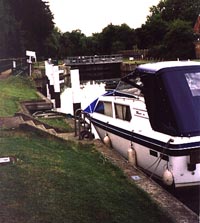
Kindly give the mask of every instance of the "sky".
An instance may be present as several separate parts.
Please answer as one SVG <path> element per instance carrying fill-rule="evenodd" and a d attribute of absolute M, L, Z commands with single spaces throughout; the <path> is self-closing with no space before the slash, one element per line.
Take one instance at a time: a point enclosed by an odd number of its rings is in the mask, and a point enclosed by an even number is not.
<path fill-rule="evenodd" d="M 68 31 L 69 32 L 79 29 L 87 36 L 90 36 L 94 33 L 98 33 L 102 32 L 102 29 L 112 23 L 114 25 L 120 25 L 126 23 L 130 28 L 135 29 L 141 27 L 146 21 L 146 17 L 150 14 L 149 11 L 150 7 L 154 5 L 157 6 L 160 0 L 101 0 L 48 0 L 50 7 L 50 9 L 54 16 L 54 20 L 55 24 L 63 33 Z"/>

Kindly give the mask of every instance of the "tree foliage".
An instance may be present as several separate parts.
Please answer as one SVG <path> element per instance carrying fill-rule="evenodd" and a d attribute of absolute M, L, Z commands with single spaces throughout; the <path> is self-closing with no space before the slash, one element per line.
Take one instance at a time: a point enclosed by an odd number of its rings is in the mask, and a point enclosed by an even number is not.
<path fill-rule="evenodd" d="M 193 42 L 194 38 L 193 31 L 193 27 L 198 16 L 200 11 L 200 0 L 161 0 L 157 6 L 151 7 L 151 13 L 148 17 L 146 22 L 141 29 L 137 30 L 138 34 L 141 38 L 140 39 L 140 47 L 146 47 L 151 49 L 151 56 L 158 56 L 167 59 L 181 58 L 183 59 L 194 58 L 194 49 Z"/>
<path fill-rule="evenodd" d="M 121 26 L 110 24 L 108 26 L 103 29 L 100 38 L 100 45 L 106 54 L 115 53 L 119 52 L 121 50 L 125 50 L 132 49 L 136 42 L 136 39 L 134 35 L 135 34 L 133 29 L 132 29 L 126 24 L 122 24 Z"/>
<path fill-rule="evenodd" d="M 80 31 L 82 30 L 76 30 L 62 34 L 60 41 L 60 48 L 61 46 L 60 55 L 58 55 L 62 57 L 71 56 L 87 55 L 104 54 L 108 54 L 117 53 L 121 50 L 131 49 L 134 47 L 132 46 L 136 44 L 136 39 L 134 30 L 129 27 L 129 26 L 125 24 L 119 25 L 121 26 L 110 24 L 108 26 L 103 29 L 101 33 L 96 33 L 89 37 L 87 37 Z"/>
<path fill-rule="evenodd" d="M 169 59 L 174 59 L 178 58 L 183 59 L 194 58 L 194 48 L 193 43 L 194 39 L 193 28 L 195 22 L 200 12 L 200 0 L 161 0 L 157 6 L 152 6 L 150 10 L 150 14 L 147 18 L 146 22 L 139 28 L 135 30 L 130 28 L 127 24 L 117 25 L 110 24 L 103 29 L 101 33 L 94 33 L 91 37 L 87 37 L 79 31 L 79 33 L 74 32 L 70 33 L 64 33 L 61 37 L 61 41 L 60 45 L 62 49 L 59 56 L 64 57 L 73 55 L 104 54 L 108 54 L 117 53 L 122 50 L 131 50 L 135 46 L 141 49 L 149 49 L 149 56 L 156 58 Z M 73 49 L 78 47 L 78 49 Z"/>
<path fill-rule="evenodd" d="M 16 56 L 18 51 L 19 53 L 21 50 L 21 40 L 22 42 L 20 35 L 20 23 L 16 21 L 14 17 L 12 15 L 12 10 L 8 2 L 9 1 L 1 0 L 0 1 L 0 58 L 3 57 L 8 57 L 11 55 Z"/>
<path fill-rule="evenodd" d="M 88 37 L 79 30 L 74 30 L 71 32 L 62 33 L 58 28 L 54 27 L 53 16 L 49 8 L 48 2 L 41 0 L 0 0 L 0 57 L 11 57 L 24 56 L 26 49 L 36 51 L 39 56 L 59 58 L 64 58 L 68 56 L 93 55 L 100 54 L 110 54 L 117 53 L 123 50 L 130 50 L 136 47 L 140 49 L 149 49 L 149 56 L 154 57 L 168 59 L 176 59 L 174 58 L 186 59 L 194 57 L 194 51 L 193 40 L 194 42 L 193 27 L 200 11 L 200 0 L 161 0 L 157 6 L 152 6 L 150 10 L 150 14 L 147 18 L 146 22 L 139 28 L 134 30 L 126 24 L 118 25 L 109 24 L 99 33 L 95 33 Z"/>
<path fill-rule="evenodd" d="M 193 52 L 194 54 L 194 47 L 193 42 L 194 38 L 193 35 L 193 31 L 189 22 L 185 22 L 187 21 L 176 19 L 178 20 L 175 20 L 171 23 L 170 28 L 166 34 L 163 41 L 165 45 L 166 49 L 165 54 L 166 52 L 165 57 L 168 59 L 174 59 L 178 58 L 183 59 L 189 59 L 191 56 L 192 58 L 194 57 Z M 173 51 L 173 55 L 172 53 Z"/>
<path fill-rule="evenodd" d="M 54 27 L 53 16 L 51 12 L 47 3 L 40 0 L 4 0 L 0 0 L 0 15 L 1 19 L 0 22 L 1 32 L 1 37 L 3 40 L 1 43 L 2 52 L 1 57 L 14 57 L 21 56 L 25 54 L 25 49 L 37 51 L 38 54 L 44 54 L 44 50 L 45 42 L 51 33 Z"/>
<path fill-rule="evenodd" d="M 148 17 L 149 19 L 154 16 L 158 14 L 161 15 L 162 19 L 169 22 L 178 19 L 192 22 L 192 24 L 193 26 L 196 19 L 199 14 L 200 10 L 200 4 L 199 0 L 161 0 L 157 6 L 153 6 L 151 9 L 151 15 Z"/>

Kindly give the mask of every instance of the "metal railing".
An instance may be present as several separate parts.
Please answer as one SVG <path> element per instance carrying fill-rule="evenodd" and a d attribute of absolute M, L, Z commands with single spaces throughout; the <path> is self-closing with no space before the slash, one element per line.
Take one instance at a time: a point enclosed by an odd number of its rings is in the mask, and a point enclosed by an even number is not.
<path fill-rule="evenodd" d="M 28 65 L 26 59 L 27 58 L 11 58 L 9 59 L 0 59 L 0 73 L 1 73 L 8 70 L 12 70 L 13 75 L 22 74 L 23 74 L 28 71 Z"/>
<path fill-rule="evenodd" d="M 12 59 L 1 59 L 0 62 L 0 73 L 10 69 L 12 69 L 12 62 L 13 64 Z"/>
<path fill-rule="evenodd" d="M 121 54 L 114 54 L 112 55 L 103 55 L 85 56 L 67 57 L 64 61 L 65 65 L 74 65 L 89 64 L 93 64 L 110 63 L 121 63 L 123 58 Z"/>

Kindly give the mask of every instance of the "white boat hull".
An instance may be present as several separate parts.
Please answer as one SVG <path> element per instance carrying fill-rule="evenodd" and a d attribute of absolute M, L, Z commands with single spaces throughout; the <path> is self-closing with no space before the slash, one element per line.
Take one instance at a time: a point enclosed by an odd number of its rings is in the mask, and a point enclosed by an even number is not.
<path fill-rule="evenodd" d="M 136 160 L 137 166 L 148 172 L 152 176 L 162 179 L 165 184 L 177 187 L 195 185 L 200 185 L 200 121 L 199 117 L 200 101 L 200 63 L 187 61 L 188 62 L 164 62 L 140 65 L 133 73 L 122 78 L 121 82 L 115 91 L 109 92 L 101 96 L 90 105 L 86 110 L 90 115 L 90 119 L 96 130 L 100 138 L 104 140 L 105 135 L 112 146 L 115 149 L 123 156 L 129 160 L 129 151 L 131 147 L 136 155 Z"/>
<path fill-rule="evenodd" d="M 132 142 L 122 137 L 116 135 L 99 127 L 95 126 L 95 128 L 101 140 L 103 141 L 106 134 L 110 139 L 112 148 L 119 152 L 122 156 L 128 159 L 128 151 L 131 147 L 135 150 L 136 156 L 136 165 L 140 168 L 146 172 L 152 177 L 156 178 L 163 181 L 163 175 L 167 168 L 169 169 L 173 176 L 173 185 L 176 187 L 188 186 L 199 185 L 200 183 L 200 164 L 196 165 L 196 171 L 188 171 L 188 164 L 189 156 L 168 156 L 168 160 L 161 159 L 162 153 L 157 153 L 157 157 L 152 155 L 151 154 L 151 149 L 147 147 L 137 143 Z"/>

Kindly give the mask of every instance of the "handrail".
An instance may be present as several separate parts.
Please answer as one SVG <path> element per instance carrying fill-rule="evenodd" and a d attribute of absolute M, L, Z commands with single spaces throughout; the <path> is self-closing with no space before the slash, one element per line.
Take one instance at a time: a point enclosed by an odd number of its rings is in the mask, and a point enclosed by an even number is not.
<path fill-rule="evenodd" d="M 108 63 L 121 63 L 122 61 L 122 55 L 120 54 L 114 54 L 112 55 L 103 55 L 85 56 L 68 57 L 64 60 L 64 64 L 67 65 L 72 65 L 87 64 L 91 64 Z"/>
<path fill-rule="evenodd" d="M 15 70 L 15 69 L 19 69 L 24 66 L 27 65 L 26 58 L 10 58 L 8 59 L 0 59 L 0 73 L 6 71 L 10 69 Z"/>

